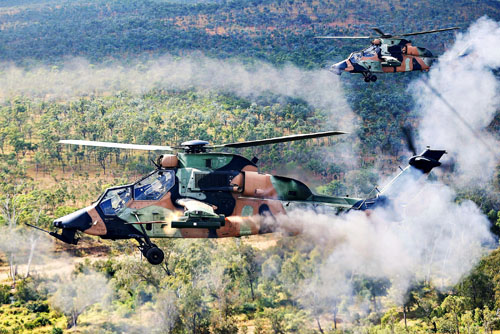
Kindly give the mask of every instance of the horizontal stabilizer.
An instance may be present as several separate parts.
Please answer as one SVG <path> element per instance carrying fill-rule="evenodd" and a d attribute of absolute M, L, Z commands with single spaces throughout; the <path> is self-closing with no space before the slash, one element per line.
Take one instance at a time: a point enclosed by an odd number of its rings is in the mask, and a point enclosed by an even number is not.
<path fill-rule="evenodd" d="M 433 168 L 442 165 L 439 161 L 446 151 L 442 150 L 435 150 L 427 149 L 421 154 L 410 158 L 409 162 L 410 166 L 411 166 L 421 171 L 426 174 L 430 172 Z"/>
<path fill-rule="evenodd" d="M 447 152 L 443 150 L 436 150 L 426 149 L 421 155 L 422 157 L 429 158 L 434 160 L 439 161 L 442 156 Z"/>

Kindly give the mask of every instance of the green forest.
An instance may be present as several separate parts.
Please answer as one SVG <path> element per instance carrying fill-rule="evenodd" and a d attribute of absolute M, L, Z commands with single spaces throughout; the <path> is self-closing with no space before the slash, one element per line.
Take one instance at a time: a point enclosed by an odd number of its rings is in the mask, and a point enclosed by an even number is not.
<path fill-rule="evenodd" d="M 152 266 L 142 257 L 133 240 L 111 241 L 83 235 L 78 246 L 67 246 L 25 226 L 26 222 L 51 231 L 53 220 L 92 203 L 108 187 L 131 183 L 154 169 L 156 154 L 104 148 L 69 147 L 57 144 L 62 138 L 174 146 L 194 138 L 217 144 L 319 131 L 340 130 L 339 124 L 354 123 L 348 135 L 332 138 L 226 151 L 257 158 L 260 172 L 296 176 L 318 193 L 340 196 L 368 197 L 380 180 L 396 174 L 412 154 L 408 150 L 403 129 L 410 124 L 417 131 L 421 121 L 417 101 L 408 86 L 424 74 L 402 73 L 380 77 L 377 83 L 365 84 L 361 75 L 342 74 L 339 86 L 326 87 L 320 97 L 329 96 L 335 109 L 345 101 L 352 114 L 340 122 L 327 104 L 316 103 L 317 95 L 297 89 L 248 88 L 249 92 L 201 85 L 199 81 L 164 87 L 160 82 L 135 89 L 141 73 L 151 74 L 167 55 L 175 66 L 184 60 L 211 59 L 237 66 L 236 78 L 267 64 L 287 79 L 321 70 L 369 44 L 368 40 L 319 41 L 314 35 L 367 35 L 374 26 L 392 34 L 455 26 L 465 29 L 484 15 L 495 21 L 500 21 L 499 1 L 387 1 L 369 0 L 340 2 L 327 0 L 177 1 L 24 0 L 0 2 L 0 268 L 0 333 L 409 333 L 500 333 L 500 166 L 497 161 L 490 180 L 473 185 L 453 182 L 453 165 L 436 177 L 453 190 L 452 204 L 475 203 L 478 214 L 488 220 L 495 244 L 484 248 L 481 259 L 452 284 L 445 279 L 435 280 L 419 272 L 405 274 L 405 286 L 399 286 L 401 276 L 384 277 L 349 270 L 339 281 L 332 256 L 337 250 L 335 243 L 317 242 L 311 235 L 295 236 L 273 235 L 221 240 L 183 239 L 154 241 L 167 253 L 165 266 Z M 99 73 L 104 88 L 90 84 L 73 93 L 70 74 L 76 61 L 84 62 L 83 72 Z M 439 55 L 451 47 L 455 35 L 448 33 L 415 37 L 415 42 Z M 485 130 L 498 141 L 500 134 L 500 110 L 498 106 Z M 38 86 L 53 84 L 63 87 L 53 93 Z M 300 84 L 316 87 L 306 75 Z M 336 290 L 345 279 L 350 288 Z M 134 84 L 118 85 L 120 79 Z M 201 72 L 211 65 L 205 61 Z"/>

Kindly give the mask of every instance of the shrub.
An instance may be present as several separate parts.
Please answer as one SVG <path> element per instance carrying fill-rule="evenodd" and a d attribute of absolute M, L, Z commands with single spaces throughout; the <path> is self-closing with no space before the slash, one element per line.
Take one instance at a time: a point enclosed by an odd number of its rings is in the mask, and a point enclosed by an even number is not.
<path fill-rule="evenodd" d="M 6 304 L 10 303 L 10 299 L 11 295 L 10 291 L 10 287 L 6 285 L 0 285 L 0 304 Z"/>
<path fill-rule="evenodd" d="M 32 279 L 28 279 L 24 280 L 21 280 L 16 286 L 16 290 L 14 294 L 15 299 L 18 301 L 28 302 L 29 301 L 36 300 L 40 297 L 39 296 L 32 283 Z"/>
<path fill-rule="evenodd" d="M 42 315 L 31 321 L 29 321 L 24 324 L 25 328 L 29 330 L 39 327 L 43 327 L 47 325 L 50 325 L 51 323 L 50 319 L 45 316 Z"/>
<path fill-rule="evenodd" d="M 49 312 L 49 307 L 47 303 L 39 301 L 30 301 L 26 306 L 29 310 L 35 313 L 48 312 Z"/>
<path fill-rule="evenodd" d="M 240 308 L 240 313 L 247 314 L 253 314 L 255 311 L 256 313 L 257 308 L 254 303 L 244 303 Z"/>

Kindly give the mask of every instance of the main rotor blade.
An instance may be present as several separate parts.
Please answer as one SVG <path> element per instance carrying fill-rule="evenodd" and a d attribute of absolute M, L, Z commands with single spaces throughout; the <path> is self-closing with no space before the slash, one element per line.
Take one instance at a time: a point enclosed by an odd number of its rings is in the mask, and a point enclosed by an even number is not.
<path fill-rule="evenodd" d="M 371 39 L 374 37 L 370 36 L 316 36 L 315 39 Z"/>
<path fill-rule="evenodd" d="M 66 144 L 86 146 L 101 147 L 115 148 L 124 149 L 141 150 L 154 151 L 172 151 L 172 148 L 169 146 L 147 145 L 133 144 L 120 143 L 106 142 L 95 141 L 79 140 L 60 140 L 59 143 Z"/>
<path fill-rule="evenodd" d="M 450 27 L 452 28 L 447 28 L 431 30 L 427 31 L 416 32 L 410 33 L 402 34 L 398 36 L 393 36 L 396 37 L 401 37 L 419 35 L 433 33 L 446 31 L 455 30 L 459 29 L 459 27 Z"/>
<path fill-rule="evenodd" d="M 317 36 L 313 38 L 317 39 L 367 39 L 382 38 L 391 39 L 391 38 L 395 39 L 403 37 L 410 36 L 426 34 L 434 33 L 460 29 L 459 27 L 450 27 L 452 28 L 447 28 L 425 31 L 409 33 L 397 35 L 385 34 L 381 29 L 377 28 L 371 28 L 381 36 Z"/>
<path fill-rule="evenodd" d="M 377 27 L 371 29 L 373 30 L 379 34 L 379 35 L 384 36 L 389 36 L 391 35 L 386 35 L 383 31 L 382 32 L 380 28 L 375 28 Z"/>
<path fill-rule="evenodd" d="M 221 148 L 225 147 L 236 148 L 256 146 L 278 143 L 309 139 L 316 138 L 345 134 L 348 132 L 336 131 L 327 131 L 325 132 L 321 132 L 304 134 L 292 135 L 280 137 L 270 138 L 261 140 L 257 140 L 240 142 L 226 144 L 214 145 L 210 147 L 214 148 Z"/>

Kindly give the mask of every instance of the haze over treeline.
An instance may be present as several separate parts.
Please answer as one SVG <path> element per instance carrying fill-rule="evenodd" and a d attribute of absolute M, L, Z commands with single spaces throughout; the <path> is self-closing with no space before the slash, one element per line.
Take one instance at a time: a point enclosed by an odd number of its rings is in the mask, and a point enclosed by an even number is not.
<path fill-rule="evenodd" d="M 108 59 L 134 59 L 138 56 L 149 58 L 153 55 L 171 54 L 181 56 L 200 51 L 210 56 L 221 57 L 242 57 L 248 60 L 261 59 L 280 64 L 289 62 L 310 68 L 320 66 L 348 55 L 353 46 L 358 49 L 366 45 L 366 40 L 354 41 L 316 41 L 312 38 L 317 35 L 334 34 L 365 35 L 372 33 L 371 28 L 376 26 L 389 33 L 399 33 L 454 26 L 464 28 L 485 14 L 494 19 L 500 19 L 500 10 L 495 2 L 444 1 L 437 7 L 430 1 L 407 2 L 395 1 L 276 1 L 272 0 L 252 1 L 230 1 L 219 3 L 174 3 L 167 1 L 78 1 L 25 1 L 21 5 L 7 2 L 0 9 L 2 32 L 0 39 L 0 59 L 22 63 L 31 59 L 56 62 L 67 56 L 82 56 L 92 61 Z M 438 38 L 431 36 L 414 37 L 432 50 L 443 52 L 454 33 L 446 33 Z"/>

